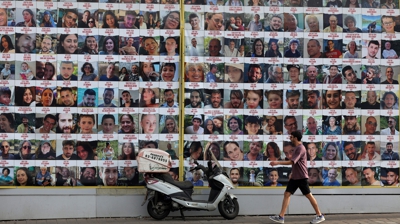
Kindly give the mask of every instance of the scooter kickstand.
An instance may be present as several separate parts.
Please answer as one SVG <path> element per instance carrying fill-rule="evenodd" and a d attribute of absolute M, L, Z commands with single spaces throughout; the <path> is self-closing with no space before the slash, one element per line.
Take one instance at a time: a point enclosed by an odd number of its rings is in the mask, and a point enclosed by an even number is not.
<path fill-rule="evenodd" d="M 180 213 L 183 220 L 186 221 L 183 211 L 182 207 L 181 209 L 180 207 Z"/>

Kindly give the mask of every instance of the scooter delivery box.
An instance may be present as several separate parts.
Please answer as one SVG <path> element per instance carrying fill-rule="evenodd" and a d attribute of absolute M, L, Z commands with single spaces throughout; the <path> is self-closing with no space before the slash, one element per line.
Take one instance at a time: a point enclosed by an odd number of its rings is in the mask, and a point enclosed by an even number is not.
<path fill-rule="evenodd" d="M 169 154 L 163 150 L 151 148 L 146 148 L 141 150 L 140 151 L 137 158 L 139 172 L 152 173 L 167 173 L 171 167 L 171 158 Z"/>

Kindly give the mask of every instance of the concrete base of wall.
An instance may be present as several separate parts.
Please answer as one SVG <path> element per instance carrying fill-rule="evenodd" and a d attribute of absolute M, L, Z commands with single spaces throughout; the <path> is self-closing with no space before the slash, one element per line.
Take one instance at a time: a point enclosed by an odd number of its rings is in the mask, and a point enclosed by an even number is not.
<path fill-rule="evenodd" d="M 148 216 L 145 206 L 140 206 L 144 199 L 145 189 L 141 188 L 130 189 L 100 188 L 43 188 L 39 189 L 27 188 L 21 189 L 0 189 L 0 209 L 1 213 L 0 220 L 43 219 L 72 218 L 119 217 L 129 217 Z M 312 191 L 317 200 L 321 210 L 324 214 L 335 213 L 384 213 L 398 212 L 400 201 L 397 197 L 400 193 L 399 188 L 345 188 L 314 188 Z M 283 196 L 284 188 L 268 189 L 241 188 L 230 191 L 237 196 L 240 206 L 240 215 L 266 215 L 279 213 Z M 287 214 L 315 214 L 307 199 L 298 190 L 292 197 Z M 207 199 L 209 188 L 200 188 L 195 190 L 193 199 Z M 207 212 L 187 211 L 185 216 L 206 216 L 219 215 L 218 211 Z M 173 212 L 169 216 L 180 216 L 179 212 Z"/>

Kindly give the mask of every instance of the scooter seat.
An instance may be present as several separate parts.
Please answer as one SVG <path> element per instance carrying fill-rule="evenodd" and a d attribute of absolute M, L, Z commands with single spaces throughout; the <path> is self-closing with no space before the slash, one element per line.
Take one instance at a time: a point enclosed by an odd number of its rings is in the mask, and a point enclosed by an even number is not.
<path fill-rule="evenodd" d="M 188 181 L 176 181 L 168 174 L 163 174 L 163 175 L 159 177 L 161 179 L 179 188 L 187 190 L 188 189 L 193 189 L 194 186 L 193 186 L 192 182 Z"/>

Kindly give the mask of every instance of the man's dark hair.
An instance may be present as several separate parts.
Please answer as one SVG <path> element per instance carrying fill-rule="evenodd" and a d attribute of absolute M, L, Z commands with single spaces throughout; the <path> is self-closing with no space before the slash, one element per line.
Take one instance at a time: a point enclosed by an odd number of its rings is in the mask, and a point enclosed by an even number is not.
<path fill-rule="evenodd" d="M 271 19 L 275 17 L 280 19 L 282 21 L 283 20 L 281 16 L 277 14 L 273 14 L 271 18 Z"/>
<path fill-rule="evenodd" d="M 130 96 L 130 92 L 126 90 L 125 90 L 120 94 L 128 93 Z"/>
<path fill-rule="evenodd" d="M 73 93 L 72 88 L 68 87 L 63 87 L 60 89 L 60 93 L 64 91 L 70 91 L 72 94 L 72 91 Z"/>
<path fill-rule="evenodd" d="M 48 118 L 52 119 L 56 121 L 57 121 L 56 116 L 55 116 L 52 114 L 48 114 L 44 117 L 43 121 L 44 121 Z"/>
<path fill-rule="evenodd" d="M 309 95 L 316 94 L 317 98 L 320 97 L 320 92 L 317 90 L 309 90 L 307 91 L 307 95 Z"/>
<path fill-rule="evenodd" d="M 63 147 L 67 145 L 70 145 L 74 147 L 75 149 L 75 142 L 72 140 L 64 140 L 62 143 L 62 145 Z"/>
<path fill-rule="evenodd" d="M 388 142 L 386 145 L 386 146 L 391 145 L 393 146 L 393 143 L 392 142 Z"/>
<path fill-rule="evenodd" d="M 302 133 L 298 130 L 291 132 L 291 135 L 297 139 L 299 141 L 301 141 L 302 137 Z"/>
<path fill-rule="evenodd" d="M 364 167 L 363 170 L 364 171 L 368 169 L 369 169 L 375 173 L 376 173 L 376 169 L 373 167 Z"/>
<path fill-rule="evenodd" d="M 81 173 L 83 173 L 87 168 L 92 169 L 95 171 L 96 174 L 96 167 L 81 167 Z"/>
<path fill-rule="evenodd" d="M 256 68 L 260 68 L 258 69 L 262 70 L 261 66 L 258 64 L 250 64 L 248 70 L 249 71 L 251 70 L 249 69 Z"/>
<path fill-rule="evenodd" d="M 240 175 L 240 169 L 236 167 L 232 168 L 231 168 L 229 173 L 230 175 L 233 170 L 237 170 L 239 173 Z"/>
<path fill-rule="evenodd" d="M 92 89 L 86 89 L 84 93 L 84 96 L 88 95 L 92 95 L 96 96 L 96 92 Z"/>
<path fill-rule="evenodd" d="M 212 89 L 211 95 L 216 94 L 218 94 L 222 96 L 222 94 L 220 90 L 218 89 L 214 89 L 213 91 Z"/>
<path fill-rule="evenodd" d="M 233 95 L 237 97 L 238 99 L 242 100 L 243 98 L 243 94 L 241 90 L 231 90 L 230 95 L 230 97 Z"/>
<path fill-rule="evenodd" d="M 216 68 L 217 67 L 216 64 L 211 64 L 210 66 L 210 70 L 214 68 L 215 67 Z"/>
<path fill-rule="evenodd" d="M 191 13 L 189 16 L 189 21 L 194 18 L 199 18 L 199 16 L 195 13 Z"/>
<path fill-rule="evenodd" d="M 164 92 L 164 96 L 167 92 L 171 92 L 174 93 L 172 89 L 165 89 Z"/>
<path fill-rule="evenodd" d="M 370 42 L 369 40 L 368 47 L 372 44 L 377 45 L 379 47 L 380 46 L 379 41 L 375 40 L 371 40 Z"/>
<path fill-rule="evenodd" d="M 107 91 L 111 91 L 114 95 L 114 89 L 112 88 L 105 88 L 104 93 Z"/>
<path fill-rule="evenodd" d="M 287 90 L 286 93 L 286 97 L 287 99 L 294 96 L 300 96 L 301 94 L 299 90 Z"/>
<path fill-rule="evenodd" d="M 366 143 L 368 144 L 366 145 L 374 145 L 375 147 L 375 142 L 370 141 Z"/>
<path fill-rule="evenodd" d="M 354 72 L 353 68 L 350 66 L 349 65 L 345 66 L 342 70 L 342 74 L 344 78 L 345 76 L 346 71 L 351 70 Z"/>
<path fill-rule="evenodd" d="M 200 90 L 194 89 L 192 90 L 190 95 L 192 95 L 193 92 L 195 92 L 199 93 L 199 98 L 200 96 L 201 101 L 203 101 L 203 94 Z"/>
<path fill-rule="evenodd" d="M 348 141 L 344 141 L 343 145 L 343 149 L 348 145 L 353 145 L 354 147 L 354 142 Z"/>

